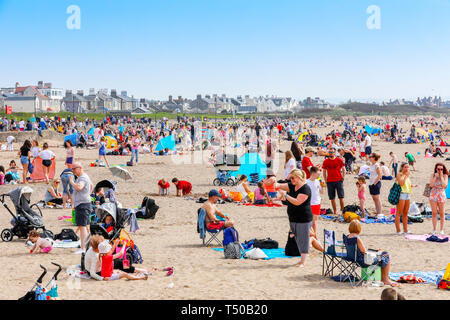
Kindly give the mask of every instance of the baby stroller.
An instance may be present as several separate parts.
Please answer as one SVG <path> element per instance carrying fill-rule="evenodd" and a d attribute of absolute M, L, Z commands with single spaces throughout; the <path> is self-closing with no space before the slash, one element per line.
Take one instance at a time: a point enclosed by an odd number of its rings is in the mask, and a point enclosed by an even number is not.
<path fill-rule="evenodd" d="M 116 204 L 111 202 L 105 202 L 99 206 L 96 210 L 96 223 L 91 223 L 90 227 L 91 235 L 95 235 L 95 234 L 103 236 L 104 238 L 112 241 L 118 238 L 121 232 L 125 227 L 130 217 L 127 213 L 127 210 L 118 208 Z M 103 225 L 105 223 L 105 219 L 109 214 L 113 219 L 113 231 L 108 232 Z"/>
<path fill-rule="evenodd" d="M 216 186 L 220 186 L 225 185 L 230 186 L 234 186 L 236 182 L 235 181 L 234 177 L 231 175 L 231 171 L 229 170 L 220 170 L 220 169 L 216 171 L 216 176 L 217 176 L 213 181 L 213 185 Z"/>
<path fill-rule="evenodd" d="M 49 230 L 45 229 L 42 213 L 37 204 L 30 205 L 30 200 L 33 189 L 26 186 L 14 189 L 7 194 L 0 195 L 0 201 L 5 208 L 12 216 L 11 224 L 13 225 L 13 229 L 4 229 L 1 233 L 1 239 L 6 242 L 12 241 L 14 236 L 24 239 L 28 238 L 28 234 L 31 230 L 42 229 L 44 237 L 48 237 L 53 239 L 53 233 Z M 5 201 L 5 197 L 9 197 L 14 204 L 17 217 L 9 208 Z M 36 211 L 33 210 L 34 207 Z"/>
<path fill-rule="evenodd" d="M 58 267 L 58 269 L 47 284 L 46 286 L 42 287 L 42 281 L 44 277 L 47 273 L 47 269 L 42 265 L 39 266 L 43 269 L 42 273 L 31 289 L 31 290 L 27 292 L 24 296 L 18 299 L 20 301 L 25 301 L 46 300 L 58 298 L 57 287 L 56 283 L 58 274 L 62 271 L 62 266 L 58 264 L 52 262 L 52 264 Z M 51 284 L 51 289 L 47 291 L 47 289 Z"/>

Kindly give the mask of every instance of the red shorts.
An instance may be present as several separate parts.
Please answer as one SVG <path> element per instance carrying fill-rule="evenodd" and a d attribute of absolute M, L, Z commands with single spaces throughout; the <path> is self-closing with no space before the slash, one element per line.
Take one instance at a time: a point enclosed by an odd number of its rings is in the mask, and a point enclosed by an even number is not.
<path fill-rule="evenodd" d="M 320 204 L 318 205 L 311 205 L 311 208 L 313 215 L 320 215 L 321 204 L 320 206 Z"/>
<path fill-rule="evenodd" d="M 207 225 L 207 229 L 214 230 L 219 230 L 223 228 L 225 224 L 224 222 L 212 222 Z"/>

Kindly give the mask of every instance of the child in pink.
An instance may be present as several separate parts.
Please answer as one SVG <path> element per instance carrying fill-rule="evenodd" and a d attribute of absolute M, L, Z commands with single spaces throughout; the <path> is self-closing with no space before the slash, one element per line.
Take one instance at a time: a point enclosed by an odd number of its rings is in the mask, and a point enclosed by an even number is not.
<path fill-rule="evenodd" d="M 49 253 L 52 249 L 52 244 L 49 240 L 41 238 L 39 234 L 36 230 L 32 230 L 29 234 L 29 240 L 34 244 L 31 250 L 30 251 L 31 254 L 36 253 Z"/>
<path fill-rule="evenodd" d="M 361 175 L 356 183 L 356 184 L 358 191 L 358 198 L 360 202 L 360 209 L 362 213 L 362 219 L 366 218 L 365 217 L 365 211 L 364 204 L 366 199 L 365 190 L 366 185 L 365 180 L 366 179 L 362 176 Z"/>

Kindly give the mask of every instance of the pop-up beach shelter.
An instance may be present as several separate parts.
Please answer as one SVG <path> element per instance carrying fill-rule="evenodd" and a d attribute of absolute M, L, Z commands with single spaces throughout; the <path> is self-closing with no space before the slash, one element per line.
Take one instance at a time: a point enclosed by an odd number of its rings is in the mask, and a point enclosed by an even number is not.
<path fill-rule="evenodd" d="M 109 134 L 105 136 L 106 142 L 106 148 L 109 149 L 113 149 L 117 148 L 118 144 L 117 139 L 113 136 Z"/>
<path fill-rule="evenodd" d="M 70 140 L 75 147 L 77 144 L 77 135 L 75 132 L 74 134 L 65 136 L 64 143 L 65 145 L 66 141 Z"/>
<path fill-rule="evenodd" d="M 246 175 L 248 178 L 252 174 L 258 173 L 260 180 L 266 177 L 267 165 L 263 162 L 258 153 L 247 153 L 238 160 L 241 164 L 239 170 L 231 173 L 233 176 L 242 175 Z"/>
<path fill-rule="evenodd" d="M 450 183 L 447 187 L 446 191 L 446 195 L 447 199 L 450 199 Z"/>
<path fill-rule="evenodd" d="M 173 150 L 175 149 L 175 140 L 173 136 L 174 135 L 170 135 L 164 138 L 159 141 L 157 146 L 155 150 L 157 152 L 166 148 Z"/>

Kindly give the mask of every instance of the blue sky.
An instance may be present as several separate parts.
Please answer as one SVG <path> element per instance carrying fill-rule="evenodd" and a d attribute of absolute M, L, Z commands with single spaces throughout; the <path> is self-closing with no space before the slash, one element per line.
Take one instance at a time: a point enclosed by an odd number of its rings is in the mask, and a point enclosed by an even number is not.
<path fill-rule="evenodd" d="M 1 32 L 0 71 L 0 86 L 12 86 L 17 80 L 22 84 L 33 84 L 40 80 L 51 82 L 57 87 L 70 89 L 111 88 L 126 90 L 137 97 L 165 98 L 170 94 L 174 96 L 193 97 L 197 94 L 225 94 L 233 96 L 238 94 L 291 96 L 297 98 L 319 96 L 337 102 L 349 99 L 376 100 L 400 97 L 411 98 L 427 95 L 439 95 L 449 98 L 450 66 L 450 0 L 199 0 L 132 0 L 128 1 L 106 0 L 0 0 L 0 28 Z M 68 30 L 65 24 L 70 15 L 65 12 L 69 5 L 78 5 L 81 11 L 81 30 Z M 365 24 L 369 16 L 365 10 L 371 5 L 378 5 L 381 11 L 381 30 L 369 30 Z"/>

